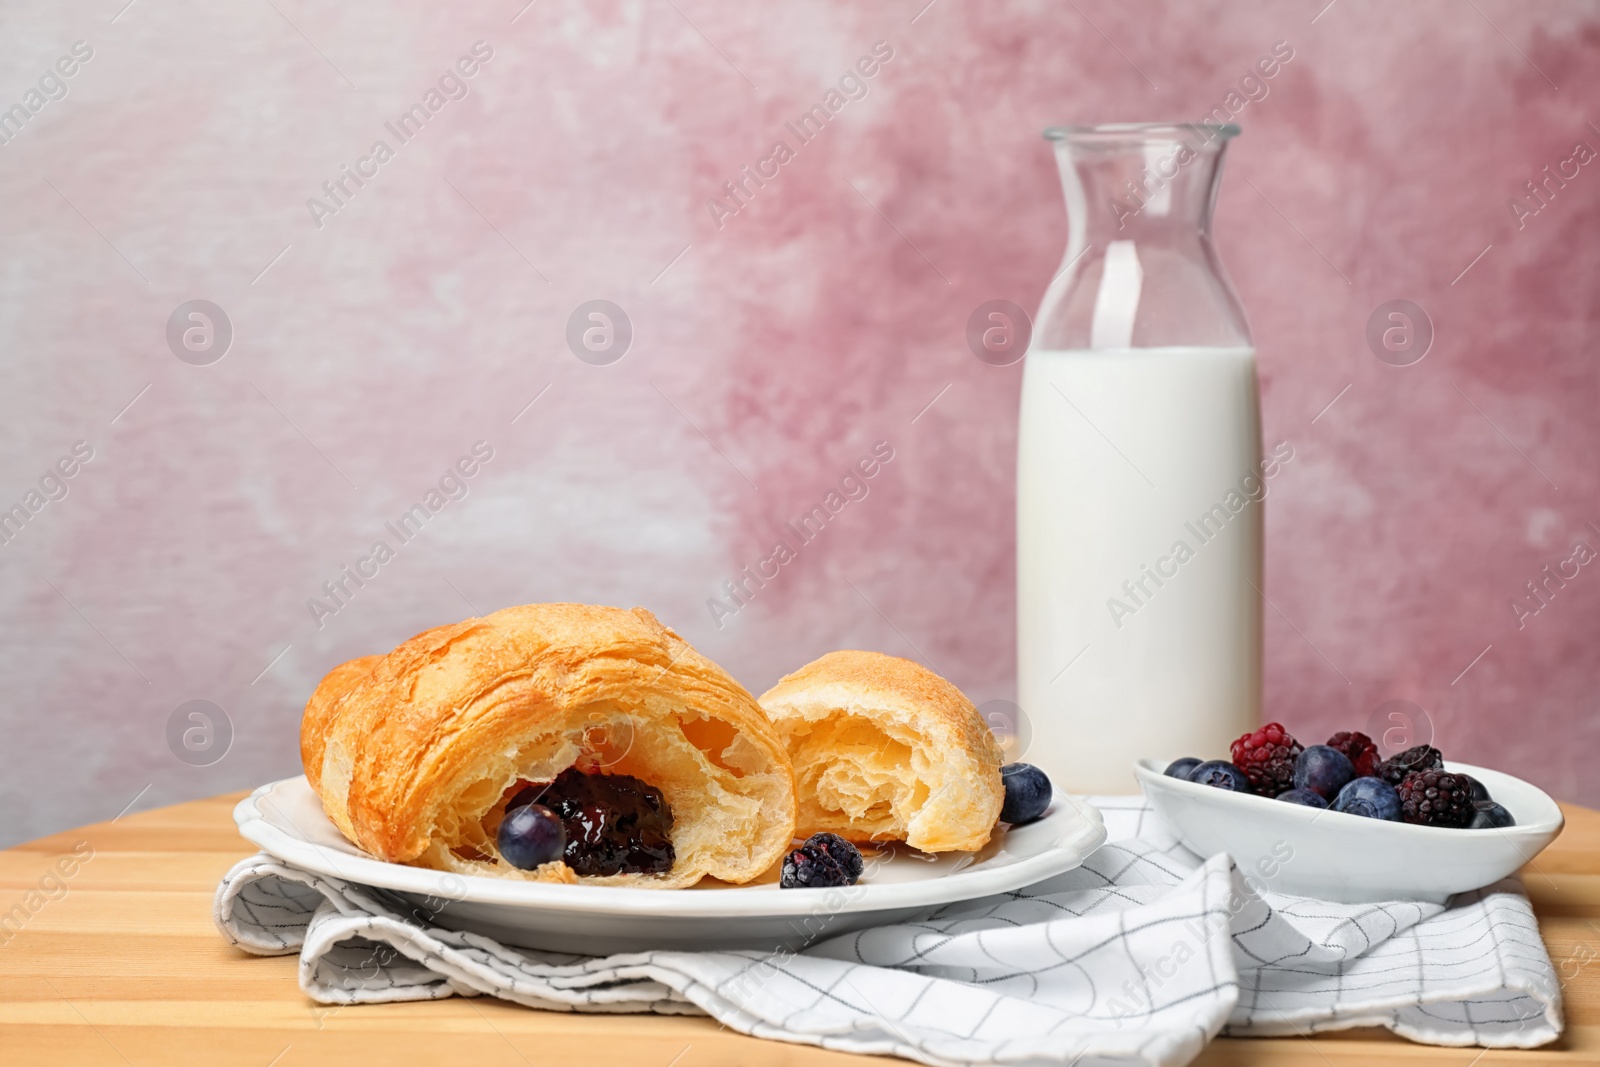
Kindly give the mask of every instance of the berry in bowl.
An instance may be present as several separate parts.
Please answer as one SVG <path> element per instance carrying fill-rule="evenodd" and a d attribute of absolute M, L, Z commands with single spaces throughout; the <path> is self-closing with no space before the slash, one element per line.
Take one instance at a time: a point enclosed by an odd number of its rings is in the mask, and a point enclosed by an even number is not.
<path fill-rule="evenodd" d="M 1492 884 L 1531 861 L 1561 830 L 1564 819 L 1553 799 L 1531 784 L 1499 771 L 1446 761 L 1437 747 L 1420 744 L 1383 760 L 1370 738 L 1359 732 L 1337 732 L 1324 744 L 1303 746 L 1281 724 L 1271 723 L 1238 739 L 1231 748 L 1231 759 L 1139 760 L 1134 771 L 1152 805 L 1185 846 L 1203 857 L 1227 851 L 1250 882 L 1266 890 L 1355 903 L 1405 899 L 1444 902 L 1450 895 Z"/>

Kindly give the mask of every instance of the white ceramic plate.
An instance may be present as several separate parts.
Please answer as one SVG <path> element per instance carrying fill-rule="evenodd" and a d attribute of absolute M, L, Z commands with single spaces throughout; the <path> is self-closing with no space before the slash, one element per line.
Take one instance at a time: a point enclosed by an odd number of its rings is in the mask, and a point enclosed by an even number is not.
<path fill-rule="evenodd" d="M 1492 884 L 1529 862 L 1560 833 L 1565 819 L 1556 803 L 1538 787 L 1499 771 L 1446 761 L 1446 769 L 1466 773 L 1480 781 L 1517 822 L 1505 829 L 1451 829 L 1377 820 L 1222 790 L 1163 775 L 1169 760 L 1142 759 L 1133 767 L 1148 799 L 1188 849 L 1204 856 L 1227 851 L 1250 882 L 1271 890 L 1351 903 L 1406 899 L 1444 902 L 1452 894 Z"/>
<path fill-rule="evenodd" d="M 441 926 L 478 932 L 510 944 L 584 954 L 607 954 L 655 948 L 800 947 L 813 941 L 869 926 L 898 922 L 948 904 L 1013 890 L 1075 868 L 1106 839 L 1100 812 L 1080 799 L 1057 794 L 1045 816 L 1035 823 L 1000 831 L 982 852 L 927 855 L 902 847 L 868 858 L 868 870 L 858 885 L 835 890 L 779 889 L 775 879 L 741 887 L 707 881 L 697 888 L 673 891 L 578 885 L 553 885 L 447 873 L 380 861 L 348 842 L 326 816 L 303 775 L 262 786 L 236 806 L 234 817 L 242 835 L 275 857 L 303 869 L 357 883 L 394 890 L 423 909 Z"/>

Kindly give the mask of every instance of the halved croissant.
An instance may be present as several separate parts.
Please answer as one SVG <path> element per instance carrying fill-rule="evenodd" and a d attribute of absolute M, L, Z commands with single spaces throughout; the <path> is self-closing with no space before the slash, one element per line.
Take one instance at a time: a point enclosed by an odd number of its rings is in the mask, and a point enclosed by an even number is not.
<path fill-rule="evenodd" d="M 307 774 L 329 817 L 350 840 L 381 859 L 444 870 L 534 880 L 499 857 L 494 834 L 508 796 L 519 782 L 549 782 L 565 769 L 633 777 L 660 790 L 671 811 L 674 860 L 665 874 L 624 873 L 582 879 L 584 883 L 669 888 L 691 885 L 707 874 L 732 883 L 752 880 L 777 862 L 793 835 L 796 807 L 792 773 L 782 743 L 748 691 L 645 611 L 569 604 L 519 606 L 421 633 L 387 654 L 352 661 L 331 670 L 311 698 L 302 721 L 301 750 Z"/>
<path fill-rule="evenodd" d="M 903 840 L 922 851 L 974 851 L 987 844 L 1005 798 L 999 770 L 1003 752 L 975 707 L 952 683 L 914 662 L 876 652 L 839 651 L 827 654 L 782 679 L 759 700 L 786 743 L 795 774 L 799 803 L 798 834 L 804 836 L 825 830 L 855 841 Z"/>

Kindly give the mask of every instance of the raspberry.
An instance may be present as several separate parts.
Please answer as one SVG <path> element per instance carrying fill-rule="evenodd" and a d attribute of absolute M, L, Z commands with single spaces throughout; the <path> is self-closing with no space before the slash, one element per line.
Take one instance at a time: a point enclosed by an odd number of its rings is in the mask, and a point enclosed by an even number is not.
<path fill-rule="evenodd" d="M 1470 782 L 1466 778 L 1438 769 L 1409 772 L 1396 788 L 1401 802 L 1401 820 L 1408 823 L 1454 828 L 1467 828 L 1476 814 Z"/>
<path fill-rule="evenodd" d="M 1357 777 L 1372 776 L 1380 759 L 1379 753 L 1371 738 L 1361 732 L 1341 731 L 1329 738 L 1327 745 L 1338 750 L 1350 759 Z"/>
<path fill-rule="evenodd" d="M 1397 788 L 1409 773 L 1422 771 L 1443 769 L 1442 753 L 1436 748 L 1425 744 L 1409 748 L 1377 764 L 1373 772 L 1376 775 Z"/>
<path fill-rule="evenodd" d="M 1258 794 L 1272 797 L 1293 787 L 1293 764 L 1304 748 L 1280 723 L 1270 723 L 1251 733 L 1247 733 L 1231 744 L 1232 761 L 1246 776 Z"/>

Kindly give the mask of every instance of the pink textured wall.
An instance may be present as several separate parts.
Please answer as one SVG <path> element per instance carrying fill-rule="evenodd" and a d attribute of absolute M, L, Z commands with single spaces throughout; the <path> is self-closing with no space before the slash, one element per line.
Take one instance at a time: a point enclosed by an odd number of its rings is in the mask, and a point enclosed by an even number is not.
<path fill-rule="evenodd" d="M 17 504 L 79 440 L 94 454 L 0 551 L 2 841 L 296 772 L 299 708 L 326 668 L 440 622 L 518 602 L 565 598 L 650 607 L 756 690 L 822 650 L 857 645 L 925 659 L 982 702 L 1014 695 L 1014 424 L 1021 368 L 982 365 L 962 339 L 970 310 L 996 297 L 1035 307 L 1066 240 L 1059 186 L 1040 128 L 1056 122 L 1197 118 L 1223 103 L 1257 59 L 1287 41 L 1295 56 L 1241 111 L 1217 216 L 1218 241 L 1253 321 L 1263 372 L 1266 437 L 1297 449 L 1268 502 L 1267 702 L 1271 714 L 1315 740 L 1397 698 L 1426 708 L 1446 753 L 1522 773 L 1564 796 L 1597 803 L 1600 571 L 1587 565 L 1520 621 L 1511 600 L 1580 541 L 1599 551 L 1595 345 L 1600 163 L 1587 163 L 1519 220 L 1508 204 L 1530 180 L 1599 142 L 1600 14 L 1588 3 L 1284 3 L 738 4 L 667 0 L 622 4 L 210 4 L 14 3 L 0 13 L 0 107 L 42 105 L 0 150 L 1 506 Z M 706 603 L 883 440 L 894 456 L 746 608 L 716 621 Z M 306 601 L 360 558 L 480 440 L 493 456 L 338 612 L 315 620 Z M 1372 310 L 1391 299 L 1415 300 L 1434 322 L 1432 350 L 1411 367 L 1380 363 L 1363 336 Z M 196 298 L 221 305 L 235 333 L 224 359 L 203 367 L 176 359 L 164 334 L 174 308 Z M 567 316 L 593 298 L 622 306 L 635 336 L 620 362 L 591 366 L 566 347 Z M 191 767 L 168 747 L 173 710 L 200 698 L 224 709 L 235 736 L 220 761 Z M 881 41 L 893 54 L 809 144 L 785 129 Z M 404 145 L 386 129 L 481 40 L 493 56 L 440 93 L 438 112 Z M 782 140 L 793 153 L 736 214 L 706 204 Z M 334 214 L 306 206 L 345 165 L 377 170 Z M 57 101 L 27 93 L 81 39 L 92 49 Z"/>

